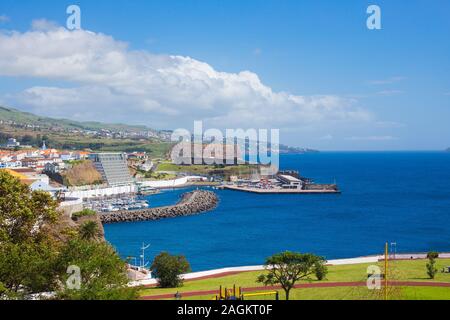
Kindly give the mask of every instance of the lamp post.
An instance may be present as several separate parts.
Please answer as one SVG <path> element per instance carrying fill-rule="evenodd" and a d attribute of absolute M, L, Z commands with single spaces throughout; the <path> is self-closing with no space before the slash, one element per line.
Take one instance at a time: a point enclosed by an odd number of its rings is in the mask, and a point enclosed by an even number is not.
<path fill-rule="evenodd" d="M 397 243 L 395 242 L 391 242 L 391 254 L 393 251 L 393 260 L 396 260 L 396 249 Z"/>
<path fill-rule="evenodd" d="M 146 245 L 145 244 L 143 241 L 141 249 L 142 250 L 142 254 L 140 255 L 141 261 L 141 267 L 143 270 L 148 263 L 145 263 L 145 250 L 149 248 L 150 246 L 150 244 Z"/>

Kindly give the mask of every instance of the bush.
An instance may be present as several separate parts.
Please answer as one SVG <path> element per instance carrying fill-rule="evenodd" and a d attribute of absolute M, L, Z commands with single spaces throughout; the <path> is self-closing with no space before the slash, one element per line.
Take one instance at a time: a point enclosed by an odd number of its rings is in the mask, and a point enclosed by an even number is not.
<path fill-rule="evenodd" d="M 95 216 L 96 214 L 96 212 L 92 210 L 88 209 L 84 209 L 84 210 L 77 212 L 76 212 L 72 214 L 72 218 L 73 220 L 77 220 L 79 218 L 86 216 Z"/>
<path fill-rule="evenodd" d="M 429 260 L 430 261 L 426 264 L 427 274 L 430 278 L 430 279 L 434 279 L 437 272 L 438 271 L 436 267 L 435 266 L 435 259 L 439 257 L 439 253 L 435 252 L 430 252 L 426 255 Z"/>
<path fill-rule="evenodd" d="M 429 259 L 437 259 L 439 257 L 439 253 L 437 252 L 430 251 L 432 252 L 428 252 L 427 257 Z"/>
<path fill-rule="evenodd" d="M 314 273 L 316 277 L 319 281 L 324 280 L 328 272 L 328 269 L 325 264 L 321 263 L 323 262 L 321 261 L 316 263 L 314 267 Z"/>
<path fill-rule="evenodd" d="M 177 256 L 173 256 L 166 252 L 162 252 L 155 258 L 150 269 L 154 275 L 158 280 L 159 286 L 163 288 L 173 288 L 177 287 L 182 286 L 183 282 L 180 276 L 181 274 L 189 272 L 191 269 L 189 264 L 185 257 L 181 255 Z"/>
<path fill-rule="evenodd" d="M 426 264 L 427 274 L 430 278 L 430 279 L 434 279 L 437 272 L 438 271 L 436 267 L 435 266 L 435 261 L 434 259 L 430 259 L 428 263 Z"/>

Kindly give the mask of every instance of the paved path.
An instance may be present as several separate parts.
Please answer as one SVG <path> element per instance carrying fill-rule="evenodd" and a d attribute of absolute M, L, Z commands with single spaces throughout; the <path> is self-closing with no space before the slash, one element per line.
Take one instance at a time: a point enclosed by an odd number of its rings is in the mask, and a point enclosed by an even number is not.
<path fill-rule="evenodd" d="M 301 284 L 295 285 L 295 288 L 321 288 L 344 287 L 356 287 L 367 286 L 366 282 L 333 282 L 311 283 Z M 422 287 L 448 287 L 450 290 L 450 283 L 443 282 L 407 281 L 390 281 L 388 285 L 395 286 Z M 206 290 L 202 291 L 181 292 L 182 297 L 204 296 L 207 295 L 218 295 L 220 291 L 216 290 Z M 241 288 L 243 292 L 267 291 L 274 290 L 280 290 L 282 286 L 262 286 L 258 287 Z M 148 296 L 141 297 L 142 300 L 150 300 L 169 299 L 174 298 L 175 292 L 170 294 L 164 294 Z"/>

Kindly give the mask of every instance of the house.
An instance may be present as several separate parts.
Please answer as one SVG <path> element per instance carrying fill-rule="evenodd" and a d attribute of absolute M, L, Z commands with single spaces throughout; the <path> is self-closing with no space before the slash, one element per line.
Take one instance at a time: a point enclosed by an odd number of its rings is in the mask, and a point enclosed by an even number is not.
<path fill-rule="evenodd" d="M 50 163 L 46 163 L 44 167 L 44 171 L 45 173 L 56 174 L 61 172 L 64 168 L 65 167 L 63 163 L 53 162 L 48 162 Z"/>
<path fill-rule="evenodd" d="M 6 146 L 8 148 L 15 148 L 20 146 L 20 144 L 17 140 L 13 138 L 9 138 L 7 141 Z"/>

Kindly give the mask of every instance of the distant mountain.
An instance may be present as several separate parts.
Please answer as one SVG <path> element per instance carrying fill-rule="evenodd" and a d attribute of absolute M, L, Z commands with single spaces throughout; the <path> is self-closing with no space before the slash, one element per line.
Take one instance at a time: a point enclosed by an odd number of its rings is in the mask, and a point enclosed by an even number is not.
<path fill-rule="evenodd" d="M 447 147 L 446 152 L 450 152 L 450 148 L 448 148 Z"/>
<path fill-rule="evenodd" d="M 296 154 L 315 153 L 320 153 L 318 152 L 320 151 L 307 148 L 293 147 L 280 144 L 279 146 L 279 150 L 280 154 Z"/>
<path fill-rule="evenodd" d="M 65 119 L 58 119 L 36 115 L 31 113 L 25 112 L 12 108 L 0 106 L 0 122 L 6 123 L 11 122 L 26 125 L 43 127 L 44 128 L 59 128 L 68 130 L 72 129 L 93 130 L 103 130 L 120 131 L 152 131 L 152 129 L 145 126 L 120 124 L 110 124 L 98 122 L 82 122 Z"/>

